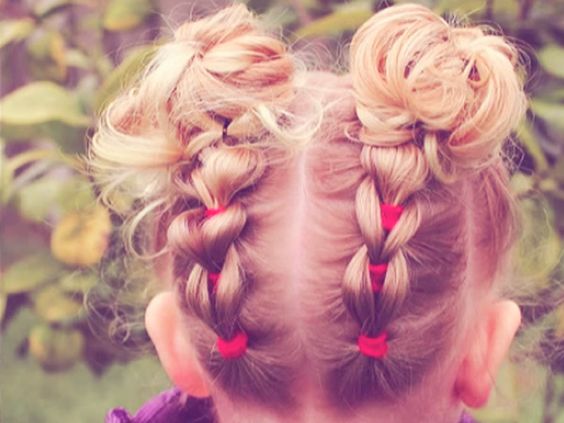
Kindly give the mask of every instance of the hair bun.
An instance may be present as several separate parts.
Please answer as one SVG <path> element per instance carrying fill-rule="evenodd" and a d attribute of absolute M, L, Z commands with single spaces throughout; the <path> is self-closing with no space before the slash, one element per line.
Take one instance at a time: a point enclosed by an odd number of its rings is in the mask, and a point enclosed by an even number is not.
<path fill-rule="evenodd" d="M 380 146 L 396 146 L 422 137 L 425 152 L 436 177 L 445 180 L 460 168 L 471 168 L 482 165 L 498 153 L 502 144 L 523 115 L 526 103 L 521 81 L 516 69 L 518 62 L 518 51 L 500 36 L 487 34 L 481 27 L 455 28 L 427 8 L 417 5 L 402 5 L 388 8 L 380 12 L 363 25 L 353 38 L 351 49 L 351 71 L 357 103 L 357 114 L 363 125 L 360 135 L 361 142 Z"/>
<path fill-rule="evenodd" d="M 277 38 L 267 34 L 253 14 L 242 4 L 226 8 L 211 16 L 183 24 L 175 31 L 173 40 L 162 45 L 134 85 L 126 90 L 111 103 L 102 115 L 98 129 L 92 140 L 89 151 L 89 164 L 92 172 L 101 187 L 101 198 L 110 205 L 116 189 L 133 199 L 159 199 L 170 205 L 179 192 L 171 189 L 170 181 L 175 179 L 170 175 L 178 166 L 191 163 L 207 148 L 224 142 L 230 145 L 263 138 L 268 131 L 280 138 L 291 135 L 283 126 L 288 114 L 286 110 L 294 95 L 293 79 L 295 63 L 285 44 Z"/>
<path fill-rule="evenodd" d="M 187 100 L 191 102 L 202 100 L 216 116 L 232 119 L 236 118 L 259 104 L 275 104 L 293 95 L 292 79 L 294 71 L 294 61 L 288 53 L 286 45 L 275 37 L 268 36 L 262 29 L 253 15 L 244 5 L 235 5 L 199 21 L 186 23 L 175 31 L 175 40 L 179 46 L 193 46 L 195 51 L 190 74 L 182 77 L 177 88 L 180 104 Z M 183 90 L 183 84 L 188 84 L 187 90 Z"/>

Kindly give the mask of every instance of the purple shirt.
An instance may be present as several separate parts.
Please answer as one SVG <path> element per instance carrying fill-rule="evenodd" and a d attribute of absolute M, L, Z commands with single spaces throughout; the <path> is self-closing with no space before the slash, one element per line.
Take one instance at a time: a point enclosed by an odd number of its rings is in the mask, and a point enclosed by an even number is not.
<path fill-rule="evenodd" d="M 105 423 L 214 423 L 213 405 L 211 399 L 199 399 L 191 397 L 186 398 L 178 389 L 174 388 L 157 395 L 142 406 L 136 414 L 132 417 L 124 408 L 116 408 L 110 411 L 106 416 Z M 461 417 L 459 423 L 478 423 L 469 415 L 465 412 Z"/>

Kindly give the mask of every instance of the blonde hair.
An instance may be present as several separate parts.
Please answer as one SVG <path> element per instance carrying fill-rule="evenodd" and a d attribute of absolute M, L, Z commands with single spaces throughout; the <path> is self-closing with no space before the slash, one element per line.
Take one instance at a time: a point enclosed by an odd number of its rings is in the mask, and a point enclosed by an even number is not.
<path fill-rule="evenodd" d="M 296 84 L 296 63 L 281 41 L 266 33 L 241 4 L 178 28 L 174 40 L 161 48 L 136 86 L 110 104 L 91 143 L 89 162 L 103 201 L 132 216 L 133 226 L 148 216 L 151 244 L 164 244 L 174 258 L 175 287 L 188 320 L 187 327 L 206 371 L 227 393 L 274 404 L 292 401 L 291 388 L 299 379 L 324 380 L 327 395 L 342 404 L 397 397 L 423 378 L 460 334 L 460 308 L 468 291 L 468 268 L 479 258 L 485 266 L 478 271 L 482 279 L 493 281 L 513 240 L 516 222 L 500 150 L 525 110 L 525 99 L 518 69 L 518 53 L 505 39 L 482 28 L 455 28 L 422 6 L 395 6 L 378 13 L 358 30 L 351 45 L 351 84 L 334 76 L 313 74 L 309 84 L 319 84 L 319 98 L 326 106 L 323 124 L 314 135 L 316 124 L 298 125 L 299 114 L 316 123 L 317 115 L 305 106 L 309 95 Z M 376 336 L 384 332 L 388 335 L 388 354 L 378 359 L 360 353 L 358 335 Z M 248 338 L 246 353 L 228 360 L 218 352 L 217 339 L 229 340 L 242 331 Z M 372 290 L 369 264 L 388 263 L 383 290 L 376 296 Z M 381 208 L 383 204 L 403 207 L 400 219 L 389 232 L 382 227 Z M 217 291 L 210 289 L 209 276 L 221 273 Z M 290 154 L 301 139 L 311 139 L 298 154 Z M 129 208 L 119 204 L 122 195 L 130 196 Z M 220 212 L 206 218 L 206 209 Z"/>
<path fill-rule="evenodd" d="M 405 5 L 385 9 L 366 22 L 353 37 L 350 54 L 350 69 L 357 118 L 346 125 L 347 137 L 359 147 L 361 172 L 354 199 L 355 211 L 361 242 L 346 266 L 342 283 L 343 308 L 336 302 L 331 315 L 352 315 L 356 328 L 335 336 L 344 342 L 338 349 L 323 345 L 319 353 L 329 364 L 328 371 L 336 398 L 354 402 L 370 397 L 383 398 L 395 397 L 422 378 L 426 370 L 438 362 L 462 329 L 457 318 L 463 308 L 472 250 L 484 268 L 479 277 L 492 283 L 515 236 L 516 216 L 507 186 L 507 175 L 502 162 L 502 146 L 525 112 L 526 102 L 519 74 L 518 51 L 500 36 L 489 34 L 485 28 L 455 28 L 423 6 Z M 377 360 L 359 353 L 354 341 L 360 333 L 375 337 L 383 333 L 388 335 L 388 354 Z M 371 288 L 370 264 L 388 264 L 382 291 L 375 296 Z M 383 227 L 383 207 L 402 206 L 403 213 L 392 229 Z"/>
<path fill-rule="evenodd" d="M 190 325 L 202 359 L 213 378 L 234 391 L 259 396 L 272 396 L 282 386 L 288 386 L 286 365 L 274 348 L 251 347 L 241 360 L 224 360 L 214 346 L 218 337 L 229 341 L 241 328 L 252 338 L 253 330 L 241 315 L 245 297 L 251 289 L 250 275 L 241 266 L 239 237 L 247 227 L 248 215 L 243 202 L 235 200 L 253 189 L 268 170 L 269 164 L 281 160 L 301 138 L 311 136 L 305 126 L 295 133 L 296 124 L 287 108 L 295 95 L 295 61 L 281 41 L 261 29 L 254 17 L 243 5 L 237 5 L 195 22 L 188 22 L 176 30 L 174 40 L 161 47 L 136 86 L 115 100 L 107 109 L 91 142 L 89 160 L 91 171 L 101 188 L 101 199 L 119 212 L 121 197 L 126 196 L 142 204 L 126 228 L 129 239 L 133 237 L 138 223 L 148 215 L 153 224 L 152 232 L 166 231 L 166 249 L 171 251 L 175 261 L 175 283 L 183 306 L 194 320 Z M 221 283 L 214 294 L 209 290 L 208 275 L 221 271 Z M 205 210 L 225 208 L 216 216 L 205 219 Z M 275 334 L 263 321 L 259 330 Z M 260 342 L 268 343 L 265 336 Z"/>

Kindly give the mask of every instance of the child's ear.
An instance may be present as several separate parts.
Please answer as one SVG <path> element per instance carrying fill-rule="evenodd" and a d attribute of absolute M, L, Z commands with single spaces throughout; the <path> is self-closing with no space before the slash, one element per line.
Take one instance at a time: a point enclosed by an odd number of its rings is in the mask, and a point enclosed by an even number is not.
<path fill-rule="evenodd" d="M 458 396 L 468 407 L 477 408 L 486 405 L 492 388 L 494 384 L 496 375 L 503 360 L 506 355 L 521 321 L 521 313 L 517 304 L 512 301 L 504 300 L 492 304 L 481 319 L 481 326 L 467 349 L 467 353 L 459 369 L 455 388 Z"/>
<path fill-rule="evenodd" d="M 155 346 L 162 365 L 172 382 L 180 389 L 191 396 L 200 397 L 209 397 L 209 388 L 196 356 L 194 349 L 187 335 L 185 327 L 181 324 L 180 313 L 174 294 L 170 291 L 166 291 L 153 298 L 146 310 L 145 319 L 146 328 L 152 341 Z"/>

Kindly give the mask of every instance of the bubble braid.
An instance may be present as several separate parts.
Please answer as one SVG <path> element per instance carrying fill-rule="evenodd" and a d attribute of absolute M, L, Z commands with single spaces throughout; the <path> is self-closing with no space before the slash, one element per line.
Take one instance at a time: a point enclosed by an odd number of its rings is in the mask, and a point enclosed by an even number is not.
<path fill-rule="evenodd" d="M 130 239 L 143 218 L 153 222 L 153 232 L 167 232 L 165 249 L 174 257 L 175 286 L 188 319 L 187 326 L 201 362 L 213 380 L 232 395 L 283 402 L 289 398 L 288 388 L 292 373 L 287 348 L 279 348 L 283 333 L 266 319 L 259 322 L 242 316 L 246 299 L 260 282 L 253 280 L 253 274 L 243 269 L 239 252 L 241 234 L 249 231 L 245 195 L 253 191 L 269 171 L 269 164 L 279 159 L 303 138 L 310 137 L 311 120 L 304 127 L 294 124 L 287 106 L 294 100 L 296 63 L 283 42 L 262 30 L 254 16 L 242 5 L 235 5 L 206 18 L 185 24 L 176 30 L 173 41 L 161 46 L 136 86 L 119 97 L 107 109 L 88 150 L 91 171 L 101 189 L 101 199 L 118 211 L 122 211 L 120 201 L 123 196 L 133 199 L 129 207 L 141 206 L 128 225 Z"/>
<path fill-rule="evenodd" d="M 501 147 L 524 114 L 526 102 L 519 74 L 517 50 L 500 36 L 487 34 L 483 28 L 455 28 L 427 8 L 415 4 L 386 8 L 365 23 L 353 37 L 350 52 L 350 69 L 358 121 L 348 125 L 348 139 L 360 145 L 360 163 L 364 174 L 356 190 L 356 217 L 363 242 L 346 267 L 342 287 L 342 298 L 349 316 L 356 322 L 357 332 L 346 335 L 349 347 L 342 346 L 336 355 L 322 354 L 329 362 L 329 385 L 333 387 L 335 399 L 351 404 L 371 398 L 394 398 L 419 381 L 441 354 L 442 346 L 454 340 L 454 320 L 449 318 L 457 293 L 461 292 L 468 254 L 468 238 L 476 237 L 493 257 L 501 257 L 512 239 L 513 220 L 505 170 L 501 162 Z M 468 216 L 493 233 L 470 235 L 466 221 Z M 433 249 L 446 260 L 428 255 Z M 465 198 L 474 198 L 474 204 L 467 204 Z M 448 305 L 437 302 L 441 296 Z"/>

